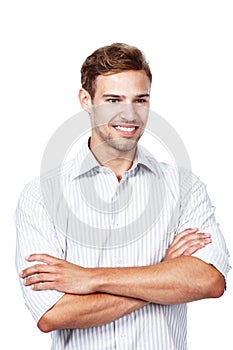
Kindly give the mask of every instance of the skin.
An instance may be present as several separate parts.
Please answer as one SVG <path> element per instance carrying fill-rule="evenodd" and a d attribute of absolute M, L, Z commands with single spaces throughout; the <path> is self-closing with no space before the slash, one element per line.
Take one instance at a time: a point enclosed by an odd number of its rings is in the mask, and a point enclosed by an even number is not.
<path fill-rule="evenodd" d="M 100 163 L 101 164 L 110 168 L 116 175 L 120 182 L 123 171 L 127 171 L 131 167 L 135 154 L 138 141 L 142 135 L 148 119 L 150 87 L 150 82 L 144 71 L 128 71 L 105 76 L 98 76 L 96 80 L 96 91 L 93 101 L 87 91 L 83 89 L 80 90 L 79 97 L 82 108 L 89 113 L 92 126 L 92 131 L 90 148 Z M 128 132 L 120 130 L 127 127 Z"/>
<path fill-rule="evenodd" d="M 211 242 L 211 234 L 199 233 L 198 228 L 188 228 L 177 235 L 168 249 L 162 262 L 155 265 L 139 267 L 109 268 L 85 268 L 45 254 L 33 254 L 25 259 L 30 262 L 37 262 L 34 266 L 28 267 L 21 272 L 20 276 L 24 281 L 24 285 L 36 291 L 51 289 L 66 293 L 53 307 L 44 314 L 38 323 L 38 327 L 45 332 L 66 328 L 82 328 L 93 327 L 111 322 L 150 303 L 167 304 L 184 303 L 205 298 L 218 297 L 224 293 L 225 282 L 223 276 L 212 266 L 190 255 Z M 93 101 L 87 91 L 80 89 L 79 96 L 81 105 L 90 115 L 92 126 L 91 149 L 95 156 L 102 165 L 109 167 L 120 181 L 123 173 L 131 167 L 135 155 L 137 143 L 141 136 L 146 125 L 148 116 L 150 85 L 149 80 L 144 71 L 129 71 L 105 76 L 98 76 L 96 82 L 96 92 Z"/>

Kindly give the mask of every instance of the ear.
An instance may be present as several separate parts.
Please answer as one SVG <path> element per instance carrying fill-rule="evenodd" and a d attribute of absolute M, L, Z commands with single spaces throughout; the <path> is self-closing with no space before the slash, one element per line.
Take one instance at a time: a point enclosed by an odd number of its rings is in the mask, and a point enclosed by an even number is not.
<path fill-rule="evenodd" d="M 81 106 L 85 111 L 90 112 L 91 110 L 92 104 L 92 100 L 90 94 L 85 89 L 81 88 L 79 91 L 78 96 Z"/>

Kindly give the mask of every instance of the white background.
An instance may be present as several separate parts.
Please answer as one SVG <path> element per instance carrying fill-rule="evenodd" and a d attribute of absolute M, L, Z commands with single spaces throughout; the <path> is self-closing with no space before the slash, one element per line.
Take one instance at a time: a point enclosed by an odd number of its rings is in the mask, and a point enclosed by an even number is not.
<path fill-rule="evenodd" d="M 118 41 L 136 45 L 144 51 L 150 63 L 153 74 L 152 108 L 174 126 L 186 145 L 192 161 L 193 170 L 207 185 L 212 201 L 217 208 L 217 217 L 231 252 L 233 251 L 232 224 L 232 184 L 233 170 L 232 166 L 233 70 L 233 53 L 232 49 L 233 17 L 232 4 L 231 0 L 161 1 L 112 1 L 8 0 L 0 4 L 1 62 L 0 66 L 1 134 L 1 184 L 0 199 L 1 247 L 0 264 L 1 278 L 0 299 L 1 344 L 5 344 L 3 349 L 15 349 L 34 350 L 49 349 L 50 335 L 39 333 L 31 316 L 24 305 L 18 283 L 14 265 L 15 243 L 15 232 L 13 216 L 18 197 L 25 184 L 39 174 L 40 163 L 44 148 L 54 131 L 67 119 L 80 111 L 77 95 L 80 84 L 79 68 L 86 57 L 100 46 Z M 232 309 L 233 275 L 229 273 L 228 290 L 221 299 L 201 301 L 189 304 L 189 350 L 207 350 L 232 349 Z"/>

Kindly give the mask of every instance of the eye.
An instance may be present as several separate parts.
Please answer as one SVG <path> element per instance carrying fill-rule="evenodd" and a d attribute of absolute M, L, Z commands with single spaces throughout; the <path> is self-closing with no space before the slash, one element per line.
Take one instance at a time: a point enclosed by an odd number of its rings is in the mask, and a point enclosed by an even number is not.
<path fill-rule="evenodd" d="M 147 102 L 147 100 L 140 98 L 138 99 L 134 102 L 141 104 Z"/>
<path fill-rule="evenodd" d="M 115 98 L 111 98 L 107 100 L 107 102 L 112 103 L 118 103 L 119 101 L 120 100 Z"/>

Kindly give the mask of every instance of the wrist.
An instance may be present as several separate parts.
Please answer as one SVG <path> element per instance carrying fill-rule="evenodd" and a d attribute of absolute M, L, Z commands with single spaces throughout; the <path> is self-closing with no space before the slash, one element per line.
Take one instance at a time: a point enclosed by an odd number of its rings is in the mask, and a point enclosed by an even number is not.
<path fill-rule="evenodd" d="M 105 275 L 102 268 L 89 268 L 89 274 L 90 288 L 92 291 L 92 293 L 101 292 L 103 288 L 104 284 L 104 279 Z"/>

